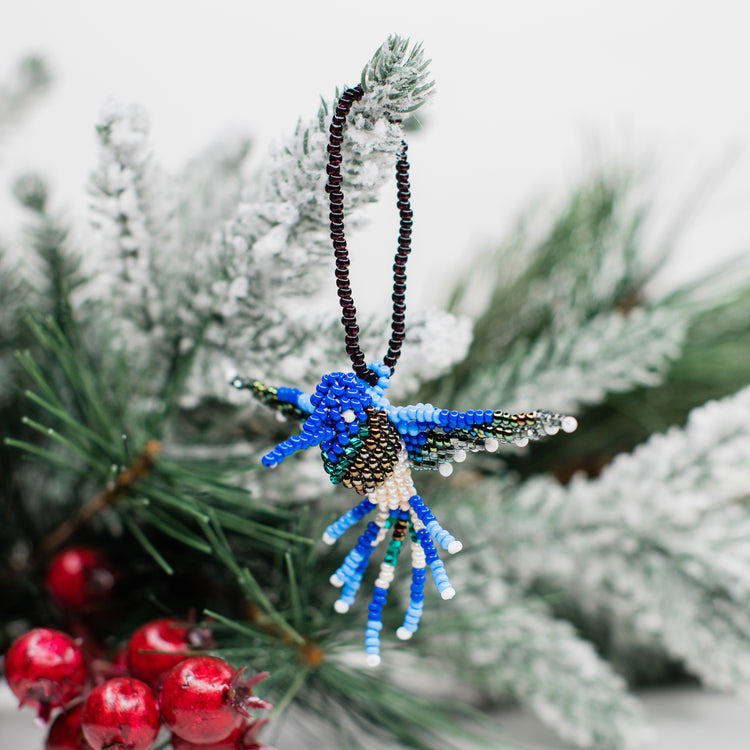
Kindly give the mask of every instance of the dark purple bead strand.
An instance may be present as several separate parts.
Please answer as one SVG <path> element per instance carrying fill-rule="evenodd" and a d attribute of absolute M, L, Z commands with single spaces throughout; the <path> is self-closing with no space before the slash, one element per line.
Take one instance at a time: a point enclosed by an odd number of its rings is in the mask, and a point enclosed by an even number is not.
<path fill-rule="evenodd" d="M 328 161 L 326 169 L 328 179 L 325 189 L 329 195 L 331 236 L 336 264 L 335 275 L 345 334 L 346 351 L 352 362 L 354 371 L 358 378 L 375 385 L 378 379 L 376 374 L 366 366 L 364 355 L 359 346 L 359 331 L 349 278 L 349 259 L 344 228 L 344 216 L 341 165 L 342 161 L 341 146 L 343 139 L 343 128 L 354 101 L 359 100 L 364 94 L 362 85 L 345 90 L 338 102 L 329 130 Z M 384 363 L 393 371 L 400 355 L 405 333 L 405 321 L 406 263 L 410 252 L 413 217 L 410 201 L 409 166 L 406 154 L 408 145 L 404 142 L 396 165 L 397 201 L 400 217 L 400 228 L 397 250 L 394 261 L 393 308 L 391 324 L 391 334 Z"/>
<path fill-rule="evenodd" d="M 391 327 L 392 331 L 384 363 L 393 371 L 400 355 L 402 343 L 405 336 L 405 318 L 406 264 L 411 247 L 411 239 L 413 220 L 413 214 L 410 203 L 409 166 L 406 155 L 408 145 L 403 141 L 401 153 L 396 166 L 397 196 L 397 205 L 400 215 L 400 228 L 397 252 L 394 261 L 393 311 Z"/>
<path fill-rule="evenodd" d="M 377 375 L 367 368 L 364 355 L 359 346 L 359 330 L 356 317 L 356 308 L 353 301 L 349 279 L 349 260 L 344 230 L 343 193 L 341 189 L 342 178 L 340 168 L 342 162 L 341 145 L 343 141 L 343 126 L 354 102 L 360 99 L 364 93 L 362 85 L 345 90 L 337 104 L 329 130 L 330 134 L 327 150 L 329 155 L 327 167 L 328 180 L 325 189 L 329 196 L 330 210 L 329 219 L 336 266 L 335 273 L 338 297 L 342 312 L 341 320 L 345 330 L 345 339 L 346 351 L 352 362 L 353 369 L 357 377 L 373 385 L 377 384 Z"/>

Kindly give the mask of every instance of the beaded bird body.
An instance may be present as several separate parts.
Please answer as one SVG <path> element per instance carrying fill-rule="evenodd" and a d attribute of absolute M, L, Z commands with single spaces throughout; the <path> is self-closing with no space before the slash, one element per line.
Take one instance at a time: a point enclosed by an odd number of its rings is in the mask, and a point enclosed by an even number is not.
<path fill-rule="evenodd" d="M 301 432 L 280 443 L 261 459 L 264 466 L 272 468 L 297 451 L 320 445 L 323 465 L 332 483 L 355 489 L 364 499 L 326 528 L 322 541 L 330 545 L 373 510 L 375 515 L 330 581 L 343 591 L 334 606 L 337 612 L 346 612 L 353 603 L 374 550 L 391 534 L 373 591 L 365 634 L 366 659 L 372 667 L 380 663 L 380 635 L 383 609 L 403 544 L 410 543 L 412 574 L 410 601 L 396 636 L 407 640 L 417 631 L 423 608 L 426 573 L 428 567 L 442 599 L 451 599 L 455 594 L 435 545 L 453 554 L 461 550 L 463 544 L 443 528 L 418 494 L 411 478 L 411 469 L 433 469 L 447 477 L 452 471 L 452 462 L 463 462 L 468 451 L 496 451 L 501 443 L 521 445 L 559 431 L 572 432 L 577 425 L 575 418 L 544 411 L 516 414 L 491 410 L 450 411 L 427 404 L 393 406 L 385 396 L 405 335 L 406 262 L 410 249 L 412 223 L 405 143 L 396 163 L 397 203 L 400 214 L 400 233 L 394 264 L 392 331 L 384 361 L 367 364 L 359 346 L 356 316 L 348 275 L 349 261 L 345 237 L 341 167 L 343 127 L 353 103 L 365 95 L 361 85 L 345 91 L 337 105 L 330 129 L 327 191 L 329 195 L 331 236 L 336 262 L 336 280 L 347 349 L 354 371 L 325 374 L 312 395 L 292 387 L 272 387 L 248 378 L 235 377 L 232 386 L 250 390 L 258 399 L 287 417 L 303 421 Z"/>
<path fill-rule="evenodd" d="M 353 603 L 374 549 L 392 532 L 374 587 L 364 641 L 369 665 L 379 664 L 382 611 L 403 543 L 410 542 L 412 574 L 410 602 L 397 636 L 408 640 L 417 630 L 422 612 L 427 567 L 443 600 L 456 595 L 436 550 L 436 544 L 451 554 L 461 551 L 463 545 L 441 526 L 415 489 L 410 469 L 436 469 L 446 476 L 452 472 L 451 461 L 464 461 L 467 451 L 496 451 L 501 443 L 524 445 L 531 439 L 576 429 L 575 418 L 541 411 L 521 415 L 489 410 L 450 411 L 427 404 L 393 406 L 383 394 L 390 383 L 390 368 L 377 361 L 370 368 L 379 377 L 373 386 L 351 373 L 336 372 L 325 375 L 311 396 L 295 388 L 274 388 L 249 379 L 236 378 L 231 382 L 236 388 L 249 390 L 260 400 L 287 416 L 304 420 L 301 433 L 287 439 L 263 457 L 262 464 L 271 468 L 293 453 L 319 444 L 324 467 L 333 483 L 342 483 L 366 498 L 326 528 L 322 541 L 330 545 L 373 510 L 377 513 L 330 581 L 343 591 L 334 606 L 337 612 L 346 612 Z"/>

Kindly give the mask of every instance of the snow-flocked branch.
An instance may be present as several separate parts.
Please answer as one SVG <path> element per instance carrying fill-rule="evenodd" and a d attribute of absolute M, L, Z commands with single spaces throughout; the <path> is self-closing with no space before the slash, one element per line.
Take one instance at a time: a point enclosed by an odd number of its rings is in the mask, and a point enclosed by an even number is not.
<path fill-rule="evenodd" d="M 656 435 L 630 454 L 622 454 L 596 479 L 575 478 L 564 488 L 548 478 L 536 478 L 520 485 L 505 509 L 498 531 L 514 573 L 529 583 L 539 579 L 563 590 L 584 610 L 606 619 L 615 630 L 622 621 L 646 643 L 661 642 L 666 651 L 709 685 L 750 696 L 750 613 L 746 607 L 750 591 L 750 513 L 747 506 L 750 447 L 750 387 L 720 401 L 711 402 L 693 411 L 685 427 Z"/>

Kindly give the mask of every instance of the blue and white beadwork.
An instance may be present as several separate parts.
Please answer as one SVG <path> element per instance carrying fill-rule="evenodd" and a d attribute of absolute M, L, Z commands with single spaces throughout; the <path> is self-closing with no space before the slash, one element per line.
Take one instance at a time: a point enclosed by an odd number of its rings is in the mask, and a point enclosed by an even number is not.
<path fill-rule="evenodd" d="M 384 394 L 390 383 L 390 369 L 379 361 L 368 366 L 378 377 L 374 386 L 351 373 L 336 372 L 325 375 L 311 396 L 295 388 L 275 388 L 241 377 L 231 381 L 237 389 L 250 389 L 257 398 L 284 414 L 303 420 L 301 432 L 283 441 L 261 459 L 264 465 L 271 468 L 299 450 L 320 445 L 324 467 L 334 483 L 343 483 L 366 498 L 327 527 L 322 540 L 331 546 L 355 524 L 376 513 L 329 581 L 342 591 L 333 608 L 343 614 L 352 606 L 373 553 L 390 533 L 390 539 L 374 585 L 365 633 L 365 649 L 369 666 L 380 664 L 380 637 L 383 611 L 402 546 L 410 546 L 412 577 L 409 606 L 396 635 L 403 640 L 411 638 L 418 628 L 423 609 L 427 568 L 441 597 L 447 600 L 456 595 L 435 546 L 454 554 L 460 551 L 463 544 L 442 527 L 416 490 L 411 477 L 411 469 L 433 469 L 448 477 L 454 461 L 464 461 L 467 451 L 496 451 L 502 442 L 521 446 L 546 435 L 574 431 L 578 425 L 574 417 L 540 411 L 520 415 L 490 410 L 449 411 L 426 404 L 392 406 Z"/>

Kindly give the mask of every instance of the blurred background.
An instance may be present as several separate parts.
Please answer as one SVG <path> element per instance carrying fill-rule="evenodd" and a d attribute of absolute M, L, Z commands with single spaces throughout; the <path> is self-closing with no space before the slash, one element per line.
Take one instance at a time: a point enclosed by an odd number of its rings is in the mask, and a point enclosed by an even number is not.
<path fill-rule="evenodd" d="M 103 102 L 111 99 L 142 104 L 150 115 L 153 150 L 164 167 L 176 169 L 223 131 L 249 133 L 257 155 L 317 109 L 320 95 L 330 96 L 334 86 L 355 85 L 362 65 L 390 32 L 423 41 L 437 84 L 436 95 L 418 114 L 420 129 L 409 138 L 415 230 L 410 273 L 410 306 L 443 307 L 458 274 L 466 270 L 473 256 L 509 233 L 520 212 L 540 203 L 555 207 L 586 174 L 602 166 L 636 167 L 655 206 L 648 231 L 655 244 L 676 224 L 681 228 L 680 251 L 660 272 L 654 283 L 664 290 L 746 255 L 750 238 L 747 208 L 750 198 L 750 106 L 746 78 L 750 63 L 746 36 L 750 11 L 741 2 L 512 2 L 410 3 L 208 2 L 131 0 L 126 6 L 83 0 L 64 3 L 25 0 L 0 7 L 0 73 L 7 74 L 22 56 L 34 52 L 45 56 L 54 74 L 54 86 L 0 144 L 0 164 L 5 175 L 35 170 L 49 178 L 53 208 L 77 219 L 74 231 L 85 235 L 86 181 L 96 162 L 97 145 L 93 126 Z M 746 709 L 734 699 L 682 688 L 643 696 L 661 748 L 746 747 Z M 389 184 L 385 199 L 371 209 L 372 224 L 351 236 L 354 294 L 365 313 L 380 310 L 389 286 L 390 264 L 382 262 L 382 249 L 394 247 L 396 219 Z M 508 718 L 509 733 L 530 748 L 567 747 L 526 713 Z M 0 192 L 0 228 L 12 254 L 23 221 L 5 184 Z M 0 701 L 0 747 L 20 747 L 15 731 L 33 731 L 27 716 L 8 722 L 11 700 Z"/>
<path fill-rule="evenodd" d="M 746 209 L 750 195 L 750 100 L 744 95 L 750 54 L 745 39 L 749 9 L 742 2 L 598 2 L 570 1 L 426 3 L 303 3 L 133 1 L 122 7 L 84 0 L 63 4 L 30 0 L 5 4 L 0 13 L 0 70 L 9 71 L 20 56 L 35 50 L 47 56 L 57 78 L 53 90 L 3 145 L 0 155 L 6 173 L 37 168 L 51 179 L 55 205 L 82 216 L 86 203 L 84 184 L 95 163 L 96 141 L 92 125 L 107 98 L 143 104 L 150 116 L 155 154 L 164 166 L 175 168 L 228 128 L 251 133 L 258 154 L 316 108 L 321 94 L 329 96 L 334 86 L 355 84 L 363 61 L 390 32 L 423 41 L 437 84 L 437 93 L 419 115 L 424 131 L 410 139 L 415 218 L 411 303 L 442 305 L 455 271 L 464 267 L 470 255 L 506 233 L 520 211 L 536 201 L 556 198 L 598 164 L 622 163 L 643 169 L 659 202 L 657 216 L 669 224 L 690 204 L 679 263 L 666 271 L 667 278 L 697 272 L 724 256 L 747 249 Z M 356 237 L 354 279 L 361 278 L 361 304 L 375 310 L 388 286 L 389 265 L 369 262 L 373 249 L 394 246 L 394 211 L 388 198 L 374 209 L 372 226 Z M 5 221 L 17 210 L 5 190 L 0 205 Z M 690 202 L 705 187 L 698 205 Z"/>

